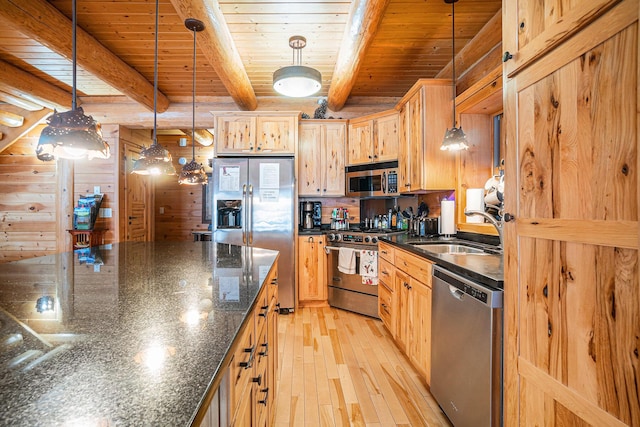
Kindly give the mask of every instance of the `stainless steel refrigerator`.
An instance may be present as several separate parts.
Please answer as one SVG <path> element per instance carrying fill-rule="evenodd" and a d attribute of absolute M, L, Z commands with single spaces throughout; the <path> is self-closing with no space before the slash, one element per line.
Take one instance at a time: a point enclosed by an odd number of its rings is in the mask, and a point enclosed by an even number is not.
<path fill-rule="evenodd" d="M 293 310 L 295 303 L 294 209 L 296 201 L 294 166 L 294 158 L 262 157 L 258 158 L 215 158 L 213 164 L 213 192 L 212 217 L 213 240 L 217 242 L 265 248 L 279 251 L 278 291 L 281 310 L 287 309 Z"/>

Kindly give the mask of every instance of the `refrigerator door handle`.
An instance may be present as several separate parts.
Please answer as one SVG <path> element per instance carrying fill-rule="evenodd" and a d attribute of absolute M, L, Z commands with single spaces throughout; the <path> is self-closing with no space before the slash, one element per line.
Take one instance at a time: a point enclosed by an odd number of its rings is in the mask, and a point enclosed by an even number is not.
<path fill-rule="evenodd" d="M 247 185 L 243 183 L 242 194 L 242 202 L 245 209 L 244 210 L 243 220 L 244 224 L 242 224 L 242 240 L 243 244 L 246 244 L 247 240 L 247 234 L 246 236 L 247 230 L 247 222 L 248 224 L 247 218 L 249 210 L 248 211 L 247 200 Z"/>
<path fill-rule="evenodd" d="M 253 222 L 253 187 L 250 183 L 249 188 L 249 194 L 250 206 L 248 212 L 250 216 L 248 223 L 249 241 L 249 245 L 253 245 L 253 226 L 252 228 Z"/>

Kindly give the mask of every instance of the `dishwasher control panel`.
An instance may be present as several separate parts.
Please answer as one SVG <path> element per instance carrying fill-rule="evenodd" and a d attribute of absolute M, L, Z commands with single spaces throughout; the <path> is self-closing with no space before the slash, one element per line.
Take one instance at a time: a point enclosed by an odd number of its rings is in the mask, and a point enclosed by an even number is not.
<path fill-rule="evenodd" d="M 444 272 L 434 268 L 433 276 L 439 278 L 447 283 L 447 285 L 455 287 L 462 292 L 483 303 L 495 307 L 502 307 L 502 291 L 484 289 L 483 285 L 476 284 L 451 272 Z"/>

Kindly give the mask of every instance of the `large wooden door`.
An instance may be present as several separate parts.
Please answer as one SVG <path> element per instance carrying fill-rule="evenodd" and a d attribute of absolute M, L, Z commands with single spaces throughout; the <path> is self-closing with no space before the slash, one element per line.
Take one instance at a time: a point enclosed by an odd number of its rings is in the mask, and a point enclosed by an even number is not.
<path fill-rule="evenodd" d="M 503 48 L 514 56 L 505 63 L 505 122 L 507 126 L 505 210 L 516 218 L 505 224 L 505 425 L 510 426 L 606 426 L 640 425 L 640 291 L 638 271 L 638 163 L 637 136 L 638 120 L 638 1 L 516 1 L 503 2 Z"/>
<path fill-rule="evenodd" d="M 125 150 L 127 162 L 126 171 L 124 178 L 125 204 L 124 209 L 125 213 L 124 222 L 124 241 L 150 241 L 151 231 L 150 216 L 150 212 L 153 208 L 151 193 L 151 181 L 152 177 L 135 174 L 130 173 L 134 159 L 139 158 L 140 148 L 126 143 Z"/>

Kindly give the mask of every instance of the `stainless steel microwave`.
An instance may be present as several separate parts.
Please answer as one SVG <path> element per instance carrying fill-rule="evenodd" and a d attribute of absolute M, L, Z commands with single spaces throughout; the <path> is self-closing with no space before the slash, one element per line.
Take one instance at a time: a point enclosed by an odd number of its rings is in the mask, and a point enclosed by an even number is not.
<path fill-rule="evenodd" d="M 346 197 L 393 197 L 399 195 L 398 188 L 398 172 L 397 161 L 377 164 L 346 167 Z"/>

